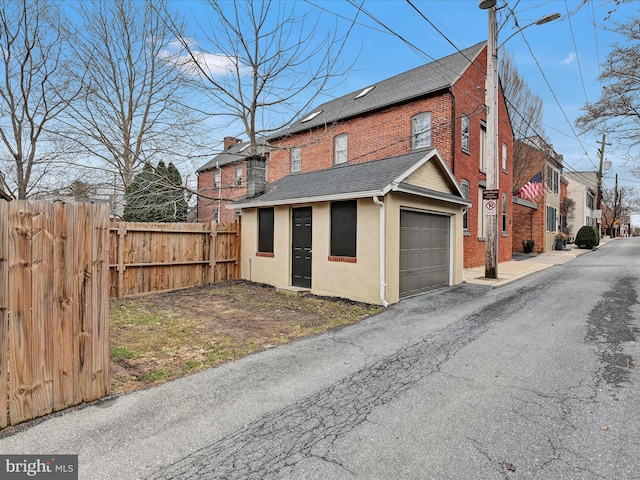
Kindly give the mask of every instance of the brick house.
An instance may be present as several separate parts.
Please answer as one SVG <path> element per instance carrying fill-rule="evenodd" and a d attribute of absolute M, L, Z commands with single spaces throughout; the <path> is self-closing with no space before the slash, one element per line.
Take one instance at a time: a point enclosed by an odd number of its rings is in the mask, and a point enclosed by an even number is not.
<path fill-rule="evenodd" d="M 486 41 L 467 49 L 349 94 L 317 107 L 295 123 L 280 136 L 270 139 L 269 179 L 275 180 L 296 172 L 306 172 L 331 168 L 342 163 L 354 164 L 403 155 L 427 146 L 436 148 L 472 203 L 464 219 L 464 268 L 484 265 L 486 252 L 484 215 L 478 215 L 482 203 L 482 192 L 486 187 L 485 165 L 483 161 L 486 138 L 485 82 L 486 74 Z M 499 140 L 497 149 L 499 157 L 499 187 L 501 194 L 502 219 L 499 223 L 499 262 L 511 259 L 512 152 L 513 134 L 504 99 L 500 91 L 499 104 Z"/>
<path fill-rule="evenodd" d="M 197 222 L 231 223 L 237 220 L 240 211 L 227 208 L 231 203 L 248 195 L 253 196 L 255 192 L 248 191 L 248 166 L 247 157 L 250 144 L 234 137 L 224 137 L 223 151 L 197 170 L 198 200 L 197 207 Z M 268 152 L 264 142 L 260 142 L 257 153 L 268 156 Z M 265 170 L 264 180 L 266 183 L 267 178 Z"/>
<path fill-rule="evenodd" d="M 519 178 L 533 178 L 539 173 L 543 187 L 539 195 L 533 199 L 527 199 L 514 196 L 513 205 L 513 251 L 523 252 L 523 241 L 534 240 L 534 251 L 539 253 L 553 250 L 556 234 L 561 231 L 562 220 L 561 215 L 561 206 L 567 191 L 563 186 L 562 174 L 563 170 L 563 156 L 553 151 L 553 146 L 546 143 L 542 138 L 536 136 L 521 140 L 516 140 L 516 155 L 523 157 L 515 160 L 522 170 L 514 173 Z M 525 182 L 514 185 L 514 192 L 519 193 Z"/>
<path fill-rule="evenodd" d="M 316 235 L 318 222 L 331 232 L 334 228 L 333 214 L 348 221 L 353 214 L 353 236 L 359 239 L 380 230 L 387 236 L 371 245 L 352 240 L 358 251 L 379 257 L 380 275 L 373 275 L 371 268 L 359 272 L 362 281 L 367 275 L 388 286 L 387 298 L 394 302 L 402 296 L 444 284 L 452 285 L 461 281 L 462 268 L 483 265 L 485 261 L 485 215 L 479 211 L 486 182 L 484 151 L 486 140 L 485 88 L 487 47 L 484 41 L 462 51 L 361 89 L 316 107 L 285 130 L 269 138 L 268 181 L 265 194 L 239 200 L 230 207 L 243 212 L 243 259 L 252 259 L 242 265 L 243 277 L 272 284 L 296 286 L 296 276 L 282 273 L 293 269 L 298 255 L 288 244 L 297 224 L 311 222 L 311 218 L 296 218 L 301 207 L 312 211 L 314 241 L 323 244 L 309 249 L 309 267 L 319 272 L 341 272 L 357 284 L 355 273 L 347 274 L 343 269 L 354 270 L 364 263 L 363 255 L 347 256 L 330 254 L 320 259 L 316 255 L 325 249 L 327 239 Z M 504 99 L 500 91 L 498 118 L 497 170 L 500 194 L 498 261 L 510 260 L 512 251 L 512 156 L 513 134 Z M 307 193 L 315 190 L 308 181 L 336 182 L 336 175 L 355 176 L 352 181 L 364 188 L 369 184 L 356 176 L 389 171 L 394 161 L 402 165 L 398 178 L 380 177 L 385 181 L 374 189 L 353 191 L 346 187 L 324 188 L 314 197 Z M 404 256 L 402 244 L 413 236 L 424 245 L 432 241 L 430 235 L 448 246 L 442 252 L 410 251 Z M 320 281 L 315 274 L 311 289 L 321 294 L 332 294 L 371 301 L 371 293 L 352 295 L 313 286 Z M 411 265 L 421 261 L 442 265 L 438 274 Z M 201 189 L 211 188 L 206 172 L 216 167 L 210 163 L 206 171 L 200 169 Z M 273 242 L 279 239 L 280 254 L 261 250 L 260 241 L 266 234 L 268 250 L 274 250 Z M 442 269 L 446 270 L 446 280 L 430 284 L 429 278 L 441 277 Z M 419 279 L 406 279 L 420 269 Z M 268 225 L 276 232 L 263 231 L 262 224 Z M 382 220 L 375 213 L 380 209 L 385 213 Z M 289 232 L 283 238 L 278 237 L 278 232 Z M 270 277 L 270 272 L 278 272 L 278 278 Z M 224 165 L 238 165 L 237 159 Z M 369 222 L 362 226 L 363 217 Z"/>

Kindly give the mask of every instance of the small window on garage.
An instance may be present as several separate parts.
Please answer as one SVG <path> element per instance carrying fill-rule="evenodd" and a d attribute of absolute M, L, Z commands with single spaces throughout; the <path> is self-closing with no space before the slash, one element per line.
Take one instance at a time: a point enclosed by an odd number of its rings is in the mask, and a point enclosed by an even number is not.
<path fill-rule="evenodd" d="M 269 208 L 260 208 L 258 211 L 258 252 L 265 253 L 274 253 L 274 207 Z"/>
<path fill-rule="evenodd" d="M 351 201 L 333 202 L 331 205 L 331 237 L 330 256 L 352 257 L 356 258 L 356 241 L 357 219 L 357 201 Z"/>

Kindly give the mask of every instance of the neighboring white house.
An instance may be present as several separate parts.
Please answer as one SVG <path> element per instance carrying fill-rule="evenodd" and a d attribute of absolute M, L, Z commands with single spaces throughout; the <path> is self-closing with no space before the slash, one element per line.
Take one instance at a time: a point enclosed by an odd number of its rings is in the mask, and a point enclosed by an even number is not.
<path fill-rule="evenodd" d="M 567 196 L 575 202 L 575 207 L 573 219 L 568 221 L 568 226 L 570 239 L 573 240 L 576 234 L 581 227 L 586 225 L 595 226 L 596 224 L 595 212 L 596 208 L 597 182 L 597 171 L 567 172 L 565 171 L 564 176 L 568 182 L 567 191 Z"/>

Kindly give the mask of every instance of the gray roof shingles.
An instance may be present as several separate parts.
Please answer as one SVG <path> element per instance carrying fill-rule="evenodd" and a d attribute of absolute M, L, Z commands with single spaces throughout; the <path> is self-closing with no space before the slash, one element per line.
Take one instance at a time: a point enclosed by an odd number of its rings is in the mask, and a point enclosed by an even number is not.
<path fill-rule="evenodd" d="M 239 207 L 244 203 L 267 203 L 329 196 L 354 194 L 362 192 L 378 192 L 382 190 L 420 160 L 433 152 L 434 148 L 427 148 L 406 155 L 375 161 L 358 164 L 337 166 L 329 169 L 305 173 L 290 174 L 268 185 L 267 192 L 257 197 L 245 199 L 236 203 Z"/>

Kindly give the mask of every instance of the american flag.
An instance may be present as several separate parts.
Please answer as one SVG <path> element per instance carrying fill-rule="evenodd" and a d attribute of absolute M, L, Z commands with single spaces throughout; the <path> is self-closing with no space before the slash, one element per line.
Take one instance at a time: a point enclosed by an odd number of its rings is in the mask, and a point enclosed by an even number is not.
<path fill-rule="evenodd" d="M 531 178 L 520 190 L 519 194 L 521 198 L 534 200 L 541 193 L 543 185 L 542 172 L 539 172 Z"/>

